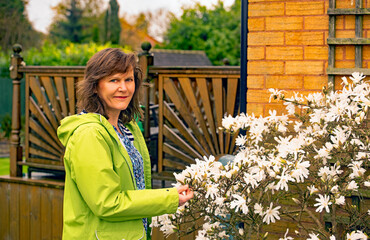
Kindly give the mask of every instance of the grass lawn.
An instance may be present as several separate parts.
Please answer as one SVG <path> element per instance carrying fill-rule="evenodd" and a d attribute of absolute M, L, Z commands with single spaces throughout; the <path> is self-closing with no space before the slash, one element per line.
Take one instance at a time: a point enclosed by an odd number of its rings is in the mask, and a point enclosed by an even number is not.
<path fill-rule="evenodd" d="M 0 176 L 3 175 L 9 175 L 10 171 L 9 173 L 9 158 L 0 158 Z M 24 167 L 23 168 L 23 173 L 27 173 L 27 166 L 26 166 Z"/>

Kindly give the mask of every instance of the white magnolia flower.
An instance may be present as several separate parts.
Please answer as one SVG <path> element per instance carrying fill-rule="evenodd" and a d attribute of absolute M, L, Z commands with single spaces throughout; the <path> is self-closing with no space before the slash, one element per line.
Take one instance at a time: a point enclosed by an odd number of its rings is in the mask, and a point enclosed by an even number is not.
<path fill-rule="evenodd" d="M 288 182 L 290 181 L 295 182 L 295 180 L 289 174 L 285 174 L 286 170 L 286 168 L 284 168 L 281 174 L 281 175 L 276 176 L 277 179 L 281 179 L 280 180 L 276 185 L 276 190 L 280 190 L 279 189 L 283 190 L 288 191 Z"/>
<path fill-rule="evenodd" d="M 336 237 L 333 235 L 331 235 L 330 238 L 330 240 L 336 240 Z"/>
<path fill-rule="evenodd" d="M 261 215 L 259 216 L 263 216 L 263 208 L 261 204 L 257 203 L 255 203 L 254 207 L 254 211 L 255 213 Z"/>
<path fill-rule="evenodd" d="M 235 200 L 233 200 L 230 204 L 230 206 L 233 210 L 235 207 L 235 212 L 239 211 L 239 208 L 245 214 L 247 214 L 249 210 L 247 204 L 246 206 L 246 201 L 242 196 L 235 194 L 232 195 Z"/>
<path fill-rule="evenodd" d="M 354 231 L 349 234 L 347 232 L 346 239 L 349 240 L 367 240 L 368 238 L 368 236 L 361 231 L 357 230 L 358 231 Z"/>
<path fill-rule="evenodd" d="M 317 206 L 316 212 L 322 212 L 322 211 L 325 207 L 326 212 L 330 212 L 329 205 L 330 205 L 333 203 L 328 201 L 330 201 L 330 197 L 326 195 L 322 196 L 324 195 L 319 194 L 319 198 L 314 199 L 318 202 L 317 203 L 313 205 L 316 207 Z"/>
<path fill-rule="evenodd" d="M 319 190 L 313 185 L 307 187 L 310 192 L 311 195 L 318 192 Z"/>
<path fill-rule="evenodd" d="M 351 77 L 349 77 L 355 84 L 359 82 L 366 77 L 364 75 L 363 73 L 355 72 L 353 72 Z"/>
<path fill-rule="evenodd" d="M 295 238 L 291 237 L 287 236 L 287 235 L 289 231 L 289 229 L 287 229 L 285 234 L 284 237 L 285 238 L 279 238 L 279 240 L 292 240 Z"/>
<path fill-rule="evenodd" d="M 310 237 L 306 239 L 308 240 L 320 240 L 318 237 L 319 234 L 310 233 L 309 236 Z"/>
<path fill-rule="evenodd" d="M 271 203 L 269 208 L 264 212 L 264 216 L 263 221 L 264 222 L 268 224 L 270 224 L 270 222 L 275 223 L 276 219 L 279 220 L 280 218 L 278 209 L 282 208 L 279 206 L 272 208 L 273 207 L 273 203 Z"/>
<path fill-rule="evenodd" d="M 335 204 L 340 205 L 344 205 L 345 203 L 345 197 L 343 196 L 341 196 L 335 199 Z"/>
<path fill-rule="evenodd" d="M 352 190 L 357 191 L 358 187 L 358 184 L 353 180 L 348 184 L 347 189 L 348 190 Z"/>
<path fill-rule="evenodd" d="M 224 202 L 225 198 L 221 197 L 217 197 L 214 202 L 215 202 L 216 205 L 221 206 L 225 203 Z"/>
<path fill-rule="evenodd" d="M 370 187 L 370 181 L 365 181 L 364 184 L 364 186 L 369 187 Z"/>

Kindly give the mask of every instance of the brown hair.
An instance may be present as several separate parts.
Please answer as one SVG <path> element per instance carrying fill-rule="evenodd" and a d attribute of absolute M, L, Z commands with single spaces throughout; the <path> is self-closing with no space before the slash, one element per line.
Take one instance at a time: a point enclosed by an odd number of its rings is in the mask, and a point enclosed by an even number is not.
<path fill-rule="evenodd" d="M 125 73 L 132 68 L 134 72 L 135 91 L 131 101 L 126 109 L 121 111 L 119 118 L 125 123 L 127 123 L 135 119 L 135 117 L 142 118 L 142 111 L 139 102 L 139 89 L 141 85 L 142 77 L 142 73 L 136 62 L 136 58 L 134 54 L 127 54 L 117 48 L 108 48 L 98 52 L 89 59 L 86 66 L 84 79 L 78 83 L 78 88 L 77 92 L 78 98 L 77 106 L 79 111 L 85 110 L 86 112 L 99 113 L 108 119 L 106 112 L 105 105 L 96 92 L 98 82 L 105 77 L 118 73 Z"/>

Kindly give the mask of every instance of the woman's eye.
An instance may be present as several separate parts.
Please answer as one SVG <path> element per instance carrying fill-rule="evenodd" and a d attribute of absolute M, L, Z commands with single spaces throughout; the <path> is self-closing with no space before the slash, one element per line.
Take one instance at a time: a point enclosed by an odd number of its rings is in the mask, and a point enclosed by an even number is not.
<path fill-rule="evenodd" d="M 129 82 L 133 81 L 133 78 L 127 78 L 126 81 Z"/>
<path fill-rule="evenodd" d="M 117 82 L 119 80 L 115 79 L 111 79 L 110 82 Z"/>

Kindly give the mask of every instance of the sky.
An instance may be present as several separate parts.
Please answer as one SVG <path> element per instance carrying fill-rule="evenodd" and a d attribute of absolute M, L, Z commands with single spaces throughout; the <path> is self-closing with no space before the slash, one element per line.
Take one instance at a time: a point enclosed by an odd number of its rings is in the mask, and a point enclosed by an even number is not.
<path fill-rule="evenodd" d="M 118 0 L 120 7 L 120 16 L 131 15 L 129 16 L 135 15 L 141 12 L 156 11 L 154 10 L 164 9 L 174 13 L 175 15 L 180 16 L 182 12 L 182 6 L 192 7 L 196 2 L 200 2 L 203 5 L 210 7 L 217 3 L 218 0 Z M 62 0 L 29 0 L 27 11 L 29 19 L 33 24 L 34 28 L 39 31 L 46 33 L 47 29 L 53 18 L 53 12 L 51 7 L 55 6 Z M 223 0 L 225 6 L 230 6 L 235 0 Z M 107 8 L 109 0 L 104 0 L 105 5 L 101 8 Z"/>

